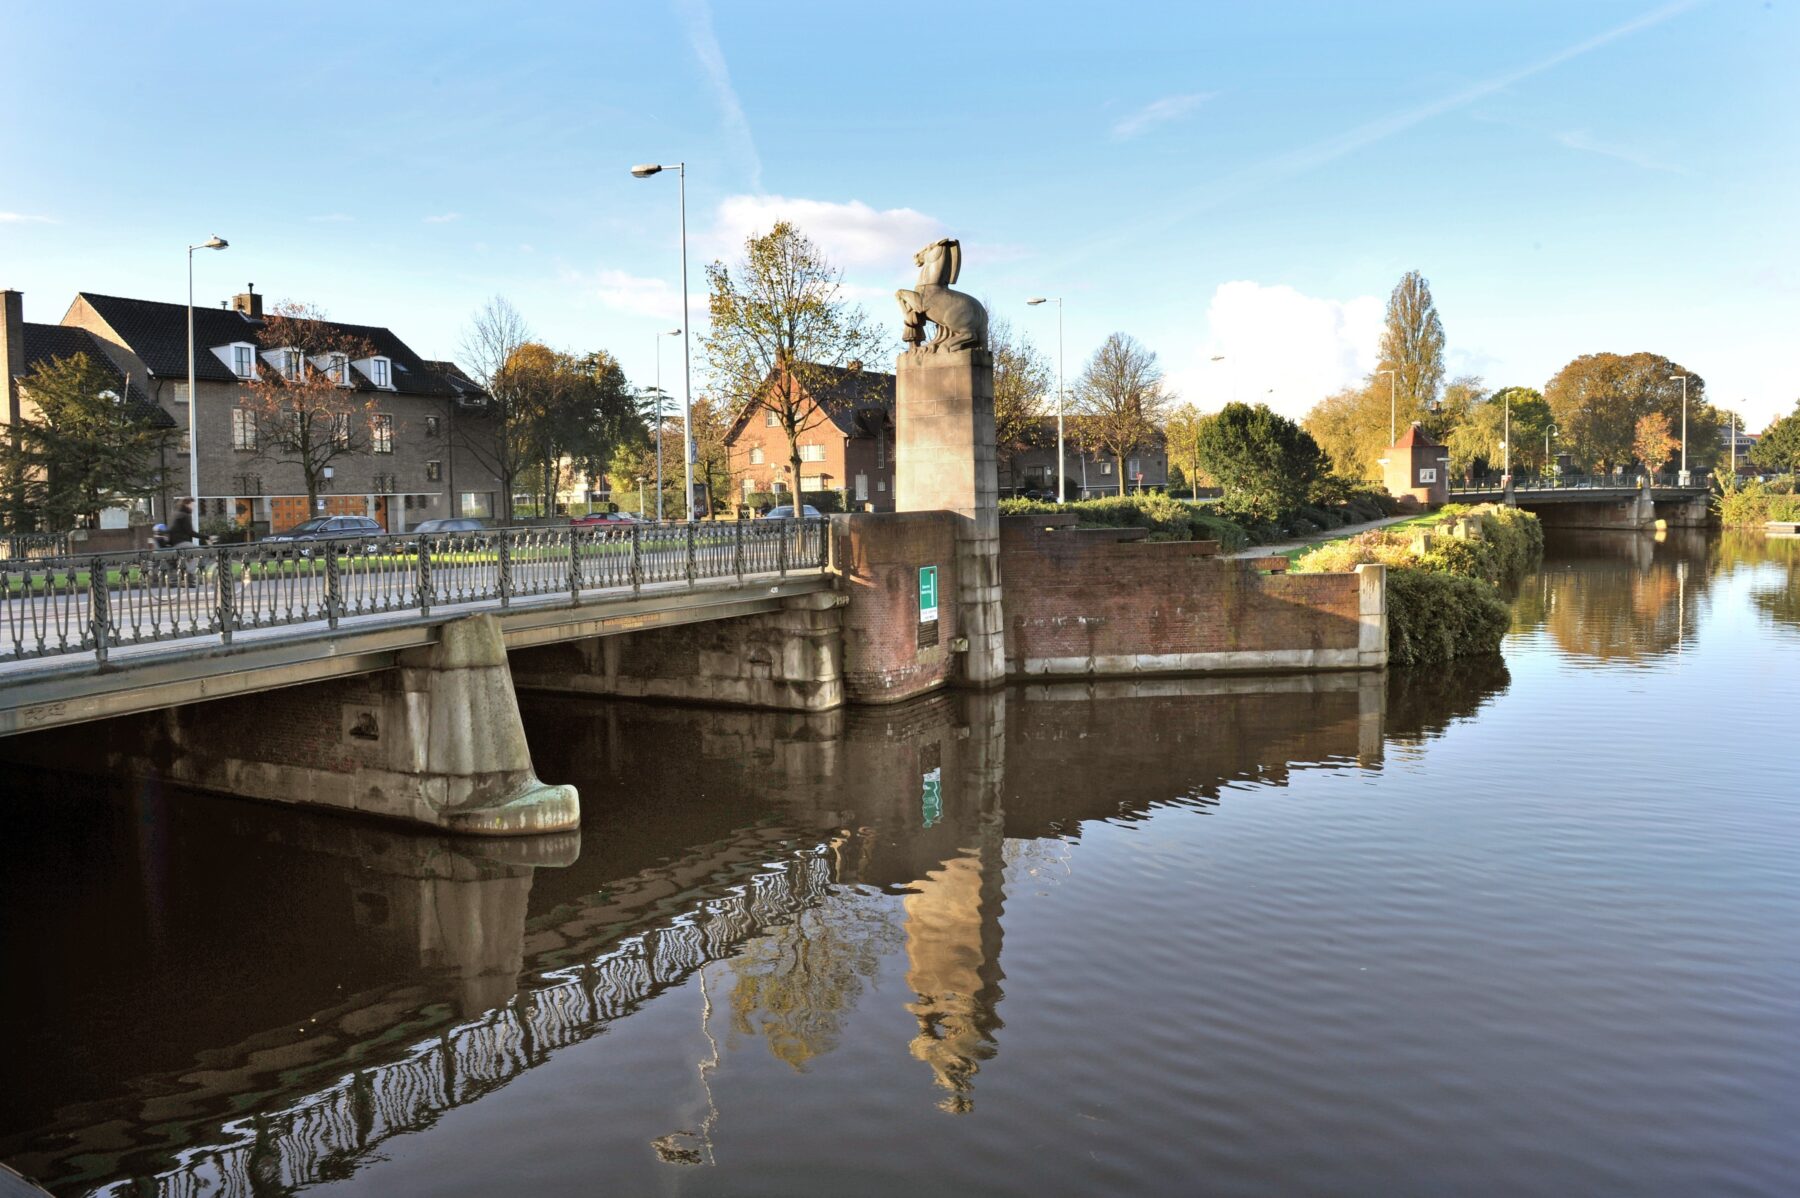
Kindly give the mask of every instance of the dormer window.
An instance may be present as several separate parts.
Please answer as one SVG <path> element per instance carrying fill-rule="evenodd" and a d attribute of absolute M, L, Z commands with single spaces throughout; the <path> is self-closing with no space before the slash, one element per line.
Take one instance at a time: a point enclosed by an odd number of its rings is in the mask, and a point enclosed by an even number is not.
<path fill-rule="evenodd" d="M 390 359 L 383 357 L 375 357 L 370 360 L 369 376 L 376 387 L 386 388 L 391 386 L 391 376 Z"/>
<path fill-rule="evenodd" d="M 347 386 L 351 384 L 349 359 L 346 353 L 331 353 L 329 369 L 330 376 L 334 382 L 341 386 Z"/>
<path fill-rule="evenodd" d="M 297 349 L 288 348 L 280 351 L 281 371 L 284 378 L 293 381 L 299 380 L 301 376 L 301 355 Z"/>
<path fill-rule="evenodd" d="M 234 344 L 232 348 L 234 373 L 240 378 L 245 379 L 253 378 L 255 373 L 255 351 L 254 346 L 247 344 Z"/>

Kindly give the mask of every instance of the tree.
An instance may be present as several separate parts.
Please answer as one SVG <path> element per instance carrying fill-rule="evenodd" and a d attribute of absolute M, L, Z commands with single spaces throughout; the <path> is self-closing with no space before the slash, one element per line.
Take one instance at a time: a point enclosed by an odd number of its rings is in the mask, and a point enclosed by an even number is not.
<path fill-rule="evenodd" d="M 278 305 L 265 319 L 257 338 L 264 352 L 275 354 L 276 368 L 263 367 L 246 387 L 242 406 L 251 414 L 257 456 L 263 460 L 296 466 L 301 472 L 310 511 L 316 510 L 326 469 L 340 458 L 368 451 L 374 432 L 377 391 L 360 389 L 352 363 L 376 356 L 373 346 L 358 334 L 330 323 L 319 308 L 296 301 Z"/>
<path fill-rule="evenodd" d="M 1445 340 L 1441 321 L 1435 306 L 1428 281 L 1416 270 L 1406 272 L 1391 293 L 1380 343 L 1380 361 L 1372 381 L 1385 381 L 1380 371 L 1394 370 L 1393 390 L 1397 427 L 1404 430 L 1412 420 L 1425 421 L 1430 404 L 1437 399 L 1444 372 L 1443 355 Z"/>
<path fill-rule="evenodd" d="M 506 369 L 516 352 L 531 339 L 523 318 L 503 297 L 495 296 L 477 312 L 462 337 L 461 352 L 462 363 L 487 394 L 487 419 L 471 430 L 456 421 L 457 445 L 498 478 L 502 486 L 504 518 L 509 522 L 513 519 L 513 498 L 517 480 L 530 452 L 529 431 L 524 417 L 523 398 Z"/>
<path fill-rule="evenodd" d="M 1111 456 L 1117 463 L 1119 495 L 1126 493 L 1126 456 L 1155 442 L 1164 409 L 1175 397 L 1164 390 L 1163 376 L 1155 354 L 1126 334 L 1115 332 L 1096 350 L 1075 386 L 1076 439 L 1091 451 Z"/>
<path fill-rule="evenodd" d="M 540 512 L 552 513 L 567 470 L 593 475 L 603 472 L 619 443 L 642 435 L 637 401 L 617 360 L 603 350 L 580 356 L 554 351 L 539 343 L 528 342 L 518 347 L 502 373 L 502 382 L 510 397 L 513 437 L 521 463 L 528 463 L 542 502 Z"/>
<path fill-rule="evenodd" d="M 41 363 L 20 382 L 22 397 L 37 411 L 23 417 L 0 443 L 0 473 L 18 510 L 14 525 L 22 530 L 31 524 L 58 530 L 98 524 L 99 511 L 117 501 L 150 495 L 162 483 L 158 456 L 171 440 L 171 430 L 155 425 L 149 413 L 130 406 L 114 372 L 85 353 Z"/>
<path fill-rule="evenodd" d="M 1671 434 L 1668 417 L 1659 412 L 1649 412 L 1639 417 L 1636 423 L 1632 447 L 1633 453 L 1642 464 L 1647 473 L 1654 474 L 1668 461 L 1670 455 L 1680 442 Z"/>
<path fill-rule="evenodd" d="M 1010 485 L 1018 485 L 1013 476 L 1013 460 L 1021 453 L 1046 443 L 1045 400 L 1055 381 L 1047 358 L 1022 334 L 1015 338 L 1011 323 L 1000 317 L 990 318 L 988 341 L 994 361 L 993 379 L 997 452 L 999 463 Z"/>
<path fill-rule="evenodd" d="M 1227 509 L 1263 522 L 1280 520 L 1305 502 L 1314 483 L 1330 470 L 1330 460 L 1312 436 L 1300 426 L 1259 403 L 1256 407 L 1234 402 L 1203 424 L 1200 432 L 1199 461 L 1224 489 Z"/>
<path fill-rule="evenodd" d="M 1687 375 L 1687 445 L 1691 468 L 1707 469 L 1717 457 L 1718 434 L 1724 418 L 1706 402 L 1704 380 L 1664 356 L 1642 352 L 1629 355 L 1606 353 L 1584 355 L 1567 364 L 1546 386 L 1544 396 L 1558 431 L 1558 441 L 1585 462 L 1607 471 L 1633 461 L 1638 419 L 1654 411 L 1667 417 L 1671 428 L 1681 428 L 1683 399 L 1682 384 L 1677 376 Z"/>
<path fill-rule="evenodd" d="M 841 273 L 797 227 L 785 221 L 776 223 L 768 234 L 748 237 L 743 258 L 734 270 L 718 260 L 707 268 L 711 329 L 701 340 L 717 398 L 745 417 L 760 411 L 773 415 L 787 440 L 791 477 L 798 494 L 801 480 L 800 437 L 828 420 L 835 408 L 854 405 L 863 386 L 862 361 L 881 351 L 885 339 L 867 326 L 865 313 L 845 300 Z"/>
<path fill-rule="evenodd" d="M 1175 472 L 1179 468 L 1185 482 L 1194 487 L 1214 485 L 1199 461 L 1198 447 L 1201 428 L 1208 418 L 1193 403 L 1184 403 L 1174 408 L 1167 417 L 1164 432 L 1171 467 L 1170 478 L 1171 486 L 1175 485 Z"/>
<path fill-rule="evenodd" d="M 1450 451 L 1453 472 L 1500 470 L 1507 459 L 1504 443 L 1508 436 L 1507 410 L 1510 401 L 1511 467 L 1516 471 L 1533 471 L 1541 461 L 1543 435 L 1548 422 L 1548 409 L 1538 392 L 1529 388 L 1504 388 L 1465 407 L 1443 435 L 1444 444 Z"/>
<path fill-rule="evenodd" d="M 1773 471 L 1790 472 L 1800 471 L 1800 404 L 1796 404 L 1795 411 L 1787 416 L 1776 419 L 1769 425 L 1748 453 L 1749 460 L 1757 466 Z"/>
<path fill-rule="evenodd" d="M 1304 418 L 1303 426 L 1328 455 L 1338 476 L 1358 482 L 1374 481 L 1380 477 L 1379 461 L 1388 442 L 1388 398 L 1384 381 L 1379 394 L 1368 384 L 1344 388 L 1316 404 Z"/>

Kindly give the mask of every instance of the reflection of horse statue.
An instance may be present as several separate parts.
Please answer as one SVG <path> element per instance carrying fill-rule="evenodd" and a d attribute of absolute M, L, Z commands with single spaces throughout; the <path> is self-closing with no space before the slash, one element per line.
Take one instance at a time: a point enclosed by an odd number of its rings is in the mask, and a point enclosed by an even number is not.
<path fill-rule="evenodd" d="M 973 296 L 951 289 L 960 274 L 960 243 L 954 239 L 940 239 L 915 254 L 914 261 L 921 268 L 916 290 L 898 290 L 895 295 L 903 311 L 903 341 L 922 352 L 959 351 L 986 347 L 987 311 Z M 938 326 L 930 342 L 925 342 L 924 327 L 927 321 Z"/>

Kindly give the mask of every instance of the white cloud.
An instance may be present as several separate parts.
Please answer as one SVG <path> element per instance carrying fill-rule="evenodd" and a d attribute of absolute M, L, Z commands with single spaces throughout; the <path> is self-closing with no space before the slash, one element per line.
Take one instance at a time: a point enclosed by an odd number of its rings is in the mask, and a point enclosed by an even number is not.
<path fill-rule="evenodd" d="M 1322 397 L 1363 377 L 1375 364 L 1384 310 L 1383 300 L 1367 295 L 1344 301 L 1308 296 L 1291 287 L 1239 280 L 1217 286 L 1207 311 L 1209 338 L 1186 366 L 1170 368 L 1170 381 L 1183 399 L 1211 411 L 1234 398 L 1246 403 L 1263 402 L 1285 415 L 1299 419 Z"/>
<path fill-rule="evenodd" d="M 1129 140 L 1140 136 L 1156 126 L 1184 117 L 1217 94 L 1212 92 L 1174 94 L 1160 98 L 1116 122 L 1111 129 L 1114 140 Z"/>
<path fill-rule="evenodd" d="M 765 233 L 779 220 L 789 220 L 818 245 L 833 263 L 852 274 L 865 270 L 880 271 L 883 276 L 913 274 L 912 255 L 923 246 L 944 235 L 944 226 L 935 218 L 910 208 L 878 210 L 860 201 L 838 202 L 773 196 L 738 195 L 727 198 L 720 204 L 711 238 L 714 252 L 729 261 L 738 257 L 748 236 Z"/>
<path fill-rule="evenodd" d="M 0 224 L 23 223 L 55 223 L 52 218 L 36 215 L 4 211 L 0 211 Z"/>
<path fill-rule="evenodd" d="M 615 311 L 680 323 L 681 297 L 676 283 L 668 279 L 635 276 L 621 270 L 602 269 L 592 282 L 592 292 L 602 305 Z"/>
<path fill-rule="evenodd" d="M 1689 173 L 1682 167 L 1658 160 L 1632 148 L 1616 144 L 1599 141 L 1583 130 L 1572 130 L 1559 133 L 1554 136 L 1557 143 L 1568 149 L 1622 161 L 1642 169 L 1665 173 L 1684 174 Z"/>
<path fill-rule="evenodd" d="M 762 165 L 748 121 L 731 79 L 729 68 L 714 31 L 710 9 L 704 0 L 680 0 L 679 8 L 686 26 L 690 45 L 710 81 L 727 133 L 736 144 L 753 189 L 760 191 L 762 186 Z"/>
<path fill-rule="evenodd" d="M 424 217 L 424 223 L 439 224 L 454 222 L 460 218 L 461 214 L 456 212 L 449 212 L 441 214 L 429 215 Z"/>

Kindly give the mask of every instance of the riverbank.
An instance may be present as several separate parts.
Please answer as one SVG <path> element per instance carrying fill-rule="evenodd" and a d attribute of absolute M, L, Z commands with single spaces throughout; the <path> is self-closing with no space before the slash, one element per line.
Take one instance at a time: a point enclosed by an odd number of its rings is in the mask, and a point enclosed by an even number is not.
<path fill-rule="evenodd" d="M 1245 558 L 1280 556 L 1291 560 L 1303 553 L 1319 547 L 1348 539 L 1365 532 L 1396 526 L 1429 523 L 1436 519 L 1436 513 L 1424 513 L 1412 516 L 1394 516 L 1324 531 L 1306 537 L 1269 545 L 1258 546 L 1234 552 L 1226 556 Z"/>

